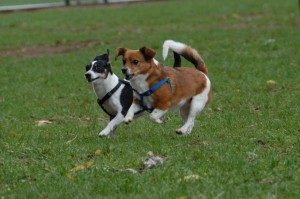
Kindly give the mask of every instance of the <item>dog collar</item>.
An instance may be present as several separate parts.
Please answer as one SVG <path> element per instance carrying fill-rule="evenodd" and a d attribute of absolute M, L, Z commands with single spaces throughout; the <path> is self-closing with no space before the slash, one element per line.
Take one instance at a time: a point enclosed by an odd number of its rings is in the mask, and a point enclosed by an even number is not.
<path fill-rule="evenodd" d="M 165 78 L 167 79 L 164 79 L 158 82 L 152 87 L 148 90 L 142 93 L 139 93 L 138 91 L 134 89 L 134 90 L 140 97 L 140 106 L 145 110 L 151 113 L 153 110 L 153 108 L 148 108 L 144 103 L 144 97 L 150 96 L 151 95 L 160 88 L 163 84 L 168 83 L 170 87 L 171 92 L 172 90 L 172 86 L 171 82 L 169 78 Z"/>

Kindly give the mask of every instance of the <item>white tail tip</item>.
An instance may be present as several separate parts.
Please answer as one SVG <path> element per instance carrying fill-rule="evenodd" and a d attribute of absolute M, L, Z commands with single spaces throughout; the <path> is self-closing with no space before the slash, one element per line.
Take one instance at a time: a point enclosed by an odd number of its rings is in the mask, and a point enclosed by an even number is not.
<path fill-rule="evenodd" d="M 187 45 L 182 43 L 171 40 L 166 40 L 163 45 L 163 59 L 165 60 L 167 57 L 169 49 L 170 49 L 179 54 L 181 54 L 183 50 L 187 47 Z"/>

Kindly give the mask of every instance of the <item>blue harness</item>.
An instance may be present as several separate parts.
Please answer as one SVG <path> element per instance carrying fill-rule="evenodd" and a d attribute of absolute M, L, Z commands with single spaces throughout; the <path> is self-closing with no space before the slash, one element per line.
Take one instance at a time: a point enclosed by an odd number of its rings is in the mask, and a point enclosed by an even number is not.
<path fill-rule="evenodd" d="M 160 88 L 163 84 L 168 83 L 170 87 L 171 92 L 172 90 L 172 86 L 171 82 L 169 78 L 165 78 L 167 79 L 164 79 L 158 82 L 152 87 L 148 90 L 142 93 L 140 93 L 136 90 L 134 88 L 134 90 L 140 97 L 140 105 L 143 109 L 143 111 L 145 110 L 151 113 L 154 109 L 155 108 L 148 108 L 144 103 L 144 97 L 150 96 L 151 95 Z"/>

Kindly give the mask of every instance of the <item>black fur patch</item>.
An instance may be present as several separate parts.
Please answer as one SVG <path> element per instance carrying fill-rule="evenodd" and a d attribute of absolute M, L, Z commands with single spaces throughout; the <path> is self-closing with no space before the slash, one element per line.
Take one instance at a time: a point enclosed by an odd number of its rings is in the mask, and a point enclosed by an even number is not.
<path fill-rule="evenodd" d="M 111 65 L 109 61 L 109 56 L 106 52 L 106 54 L 100 55 L 95 58 L 94 61 L 96 61 L 96 62 L 93 67 L 93 69 L 94 71 L 99 73 L 103 73 L 103 72 L 105 69 L 108 73 L 113 74 L 111 67 Z"/>
<path fill-rule="evenodd" d="M 126 86 L 122 89 L 120 97 L 120 101 L 122 106 L 122 110 L 121 112 L 124 117 L 125 117 L 133 101 L 133 91 L 131 86 L 128 82 L 121 80 L 120 81 Z"/>
<path fill-rule="evenodd" d="M 180 67 L 181 65 L 181 58 L 179 54 L 175 52 L 173 52 L 174 56 L 174 63 L 173 67 Z"/>

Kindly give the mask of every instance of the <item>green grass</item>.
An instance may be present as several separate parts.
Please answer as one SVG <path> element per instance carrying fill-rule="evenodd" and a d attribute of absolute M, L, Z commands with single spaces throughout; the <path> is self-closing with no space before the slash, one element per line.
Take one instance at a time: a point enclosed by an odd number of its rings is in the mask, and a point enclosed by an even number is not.
<path fill-rule="evenodd" d="M 0 198 L 178 198 L 182 197 L 201 198 L 298 198 L 300 182 L 300 92 L 299 71 L 300 67 L 299 18 L 298 1 L 288 1 L 228 0 L 221 2 L 217 0 L 196 0 L 182 1 L 178 0 L 143 4 L 103 7 L 87 7 L 1 14 L 0 32 Z M 175 129 L 181 126 L 179 114 L 173 111 L 165 117 L 166 123 L 162 125 L 153 124 L 147 115 L 128 125 L 122 125 L 117 130 L 117 135 L 112 139 L 100 139 L 96 136 L 106 125 L 108 118 L 97 105 L 95 95 L 83 76 L 86 64 L 99 53 L 103 53 L 108 47 L 112 52 L 119 46 L 137 48 L 146 45 L 157 50 L 157 59 L 162 60 L 161 54 L 162 42 L 168 38 L 186 43 L 199 50 L 207 64 L 214 93 L 213 101 L 197 120 L 191 136 L 182 137 L 175 134 Z M 167 157 L 163 165 L 139 174 L 112 172 L 106 168 L 139 168 L 149 151 Z M 73 51 L 55 53 L 46 51 L 50 47 L 57 48 L 95 40 L 99 45 L 85 46 Z M 22 49 L 36 48 L 44 53 L 22 56 Z M 120 76 L 121 60 L 112 61 L 114 71 Z M 93 160 L 91 167 L 76 171 L 71 169 Z M 51 120 L 51 124 L 37 127 L 37 122 L 42 119 Z M 199 175 L 197 180 L 181 180 L 188 175 Z M 174 59 L 170 58 L 164 64 L 172 64 Z M 101 155 L 95 156 L 95 150 L 101 150 Z M 267 80 L 274 80 L 276 84 L 268 84 Z M 187 61 L 185 65 L 192 66 Z"/>

